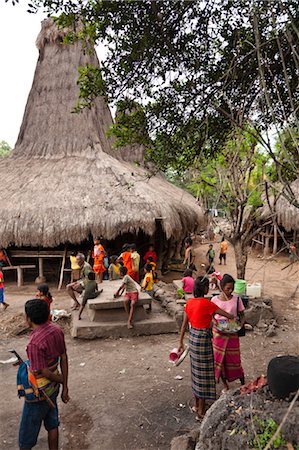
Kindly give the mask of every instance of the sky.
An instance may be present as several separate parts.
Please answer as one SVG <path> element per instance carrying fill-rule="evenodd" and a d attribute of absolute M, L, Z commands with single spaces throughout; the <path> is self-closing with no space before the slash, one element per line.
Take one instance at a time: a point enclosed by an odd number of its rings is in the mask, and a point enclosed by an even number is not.
<path fill-rule="evenodd" d="M 0 141 L 4 140 L 8 142 L 11 147 L 14 147 L 21 124 L 27 99 L 32 83 L 36 64 L 38 56 L 38 51 L 35 45 L 35 41 L 40 29 L 40 23 L 44 16 L 40 13 L 35 15 L 27 13 L 24 0 L 20 0 L 20 5 L 13 6 L 9 3 L 4 3 L 4 0 L 0 0 L 1 4 L 0 9 L 0 56 L 1 60 L 0 79 Z"/>

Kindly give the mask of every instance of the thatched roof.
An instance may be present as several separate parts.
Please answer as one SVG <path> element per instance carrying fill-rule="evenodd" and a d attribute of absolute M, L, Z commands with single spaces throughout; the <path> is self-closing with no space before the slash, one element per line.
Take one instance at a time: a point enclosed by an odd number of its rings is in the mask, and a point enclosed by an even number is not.
<path fill-rule="evenodd" d="M 299 230 L 299 208 L 293 205 L 282 195 L 281 195 L 277 202 L 276 207 L 277 218 L 278 224 L 282 225 L 287 231 L 295 230 Z M 292 183 L 291 186 L 292 191 L 297 202 L 299 205 L 299 179 L 298 179 Z"/>
<path fill-rule="evenodd" d="M 286 231 L 290 231 L 295 230 L 299 231 L 299 210 L 296 206 L 291 204 L 285 196 L 281 194 L 278 199 L 276 203 L 274 209 L 274 200 L 272 196 L 270 199 L 270 203 L 274 214 L 276 214 L 277 223 L 283 227 Z M 272 214 L 269 207 L 266 201 L 261 211 L 261 221 L 267 221 Z M 290 186 L 296 200 L 299 204 L 299 179 L 297 179 Z M 283 186 L 280 187 L 283 189 Z M 290 195 L 287 196 L 290 197 Z"/>
<path fill-rule="evenodd" d="M 98 61 L 94 51 L 84 52 L 80 43 L 69 45 L 60 44 L 65 31 L 58 31 L 50 19 L 43 22 L 42 30 L 37 40 L 40 52 L 33 83 L 28 99 L 18 139 L 11 156 L 0 161 L 1 186 L 0 245 L 7 246 L 12 243 L 18 246 L 56 246 L 63 242 L 79 243 L 91 234 L 102 234 L 106 239 L 111 239 L 122 233 L 142 230 L 150 236 L 155 232 L 155 218 L 163 217 L 162 224 L 167 237 L 180 238 L 203 224 L 203 212 L 191 195 L 167 182 L 162 175 L 150 176 L 146 168 L 129 163 L 130 155 L 113 149 L 106 133 L 112 122 L 111 113 L 104 99 L 98 98 L 92 108 L 76 115 L 71 112 L 78 95 L 77 81 L 78 75 L 77 68 L 87 63 L 97 65 Z"/>

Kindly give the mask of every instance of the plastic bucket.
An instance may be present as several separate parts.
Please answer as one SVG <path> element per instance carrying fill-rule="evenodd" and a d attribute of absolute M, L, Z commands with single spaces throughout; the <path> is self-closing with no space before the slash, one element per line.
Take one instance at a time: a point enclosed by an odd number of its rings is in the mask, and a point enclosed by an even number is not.
<path fill-rule="evenodd" d="M 255 283 L 253 284 L 249 284 L 247 285 L 246 294 L 250 297 L 256 298 L 260 298 L 261 297 L 261 293 L 262 289 L 261 283 Z"/>
<path fill-rule="evenodd" d="M 238 279 L 236 280 L 235 281 L 234 292 L 237 294 L 241 295 L 246 293 L 246 286 L 247 284 L 245 280 Z"/>

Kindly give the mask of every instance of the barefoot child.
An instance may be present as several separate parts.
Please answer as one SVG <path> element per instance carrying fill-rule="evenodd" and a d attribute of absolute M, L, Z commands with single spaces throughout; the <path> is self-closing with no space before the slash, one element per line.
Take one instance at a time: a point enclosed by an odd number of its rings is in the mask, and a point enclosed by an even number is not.
<path fill-rule="evenodd" d="M 146 264 L 144 268 L 145 275 L 143 280 L 142 281 L 141 285 L 141 289 L 151 296 L 153 299 L 154 297 L 154 290 L 153 292 L 154 280 L 152 266 L 151 264 Z M 149 309 L 151 310 L 151 304 Z"/>
<path fill-rule="evenodd" d="M 0 267 L 0 304 L 2 304 L 4 310 L 10 305 L 4 301 L 4 277 Z"/>
<path fill-rule="evenodd" d="M 81 320 L 81 316 L 84 309 L 88 300 L 89 299 L 93 299 L 97 297 L 102 291 L 103 293 L 103 289 L 99 290 L 98 289 L 97 283 L 95 280 L 95 273 L 93 272 L 89 272 L 87 276 L 87 279 L 84 285 L 84 287 L 82 303 L 79 310 L 78 320 Z"/>
<path fill-rule="evenodd" d="M 51 321 L 52 317 L 51 316 L 51 303 L 53 302 L 53 298 L 49 290 L 49 288 L 47 284 L 41 284 L 37 286 L 36 298 L 38 298 L 45 301 L 47 303 L 48 309 L 48 321 Z"/>
<path fill-rule="evenodd" d="M 118 291 L 114 294 L 114 298 L 120 297 L 125 290 L 126 292 L 125 296 L 124 305 L 125 309 L 128 315 L 128 319 L 127 326 L 129 330 L 133 328 L 133 322 L 134 309 L 135 305 L 138 300 L 138 292 L 137 287 L 133 279 L 127 274 L 128 270 L 124 265 L 120 269 L 120 275 L 123 281 Z M 128 307 L 130 302 L 130 308 Z"/>

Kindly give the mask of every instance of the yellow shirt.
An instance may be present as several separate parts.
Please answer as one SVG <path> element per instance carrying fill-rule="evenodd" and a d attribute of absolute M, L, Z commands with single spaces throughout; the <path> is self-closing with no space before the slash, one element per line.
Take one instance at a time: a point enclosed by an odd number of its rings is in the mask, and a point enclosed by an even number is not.
<path fill-rule="evenodd" d="M 70 256 L 71 268 L 73 270 L 79 270 L 80 268 L 81 267 L 77 264 L 76 257 L 77 256 Z"/>
<path fill-rule="evenodd" d="M 152 291 L 153 289 L 154 284 L 153 275 L 151 272 L 147 272 L 142 282 L 142 287 L 145 288 L 146 291 Z"/>

